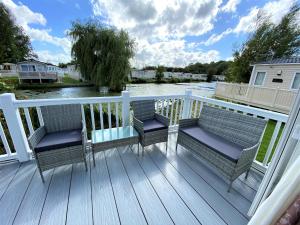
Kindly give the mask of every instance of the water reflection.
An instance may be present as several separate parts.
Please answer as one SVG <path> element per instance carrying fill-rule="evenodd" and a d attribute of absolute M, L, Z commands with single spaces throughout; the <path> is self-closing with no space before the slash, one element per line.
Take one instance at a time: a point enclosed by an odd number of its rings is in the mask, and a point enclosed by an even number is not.
<path fill-rule="evenodd" d="M 210 97 L 214 95 L 215 87 L 216 83 L 208 83 L 202 82 L 200 83 L 189 83 L 167 84 L 133 84 L 127 85 L 126 89 L 129 91 L 131 96 L 144 95 L 162 95 L 179 94 L 183 94 L 187 88 L 192 89 L 194 95 L 198 95 Z M 18 90 L 15 94 L 24 95 L 31 99 L 58 98 L 67 98 L 86 97 L 109 96 L 120 95 L 120 93 L 115 93 L 101 94 L 93 87 L 75 87 L 71 88 L 52 89 L 36 90 Z"/>

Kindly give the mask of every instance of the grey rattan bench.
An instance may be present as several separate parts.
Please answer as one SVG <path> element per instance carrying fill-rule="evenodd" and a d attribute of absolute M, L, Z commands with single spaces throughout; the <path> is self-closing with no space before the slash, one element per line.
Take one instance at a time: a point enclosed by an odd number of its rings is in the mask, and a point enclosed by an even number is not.
<path fill-rule="evenodd" d="M 189 150 L 192 150 L 207 161 L 225 177 L 230 181 L 228 190 L 229 192 L 233 181 L 246 171 L 246 179 L 250 169 L 260 142 L 262 134 L 266 125 L 266 120 L 261 119 L 222 109 L 208 106 L 204 106 L 201 113 L 200 118 L 190 119 L 183 119 L 179 121 L 179 128 L 176 148 L 176 152 L 178 143 Z"/>
<path fill-rule="evenodd" d="M 86 131 L 85 126 L 82 122 L 81 111 L 81 106 L 76 104 L 76 105 L 70 104 L 72 105 L 66 105 L 44 106 L 41 109 L 44 125 L 37 129 L 29 138 L 29 143 L 35 157 L 42 180 L 44 183 L 44 178 L 42 172 L 58 166 L 80 162 L 84 162 L 87 171 L 87 166 L 85 154 L 86 136 Z"/>

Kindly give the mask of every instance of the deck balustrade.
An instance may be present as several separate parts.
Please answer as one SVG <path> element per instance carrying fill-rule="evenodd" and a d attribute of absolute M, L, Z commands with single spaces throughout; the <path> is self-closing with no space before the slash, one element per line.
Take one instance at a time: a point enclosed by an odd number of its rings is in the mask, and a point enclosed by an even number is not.
<path fill-rule="evenodd" d="M 71 98 L 55 99 L 17 100 L 13 94 L 8 93 L 0 95 L 0 109 L 3 113 L 4 117 L 0 122 L 0 134 L 3 145 L 3 151 L 0 156 L 0 161 L 12 160 L 27 161 L 31 159 L 31 151 L 28 145 L 26 136 L 32 134 L 37 127 L 43 125 L 43 119 L 40 110 L 40 106 L 52 105 L 75 104 L 81 104 L 82 113 L 86 126 L 93 130 L 98 129 L 103 129 L 107 126 L 109 128 L 129 125 L 131 121 L 130 102 L 132 101 L 152 99 L 156 100 L 156 112 L 161 114 L 170 118 L 170 132 L 177 132 L 179 118 L 194 118 L 200 116 L 203 105 L 207 104 L 212 106 L 219 107 L 256 117 L 261 117 L 267 120 L 272 120 L 277 122 L 267 149 L 263 162 L 254 161 L 253 166 L 262 172 L 266 170 L 282 124 L 287 122 L 288 116 L 284 114 L 247 106 L 231 103 L 215 99 L 198 96 L 193 95 L 191 90 L 187 90 L 185 94 L 181 95 L 149 96 L 130 96 L 129 91 L 123 91 L 121 96 L 107 97 Z M 33 116 L 34 112 L 38 118 L 38 125 L 34 125 Z M 8 127 L 9 132 L 5 132 L 4 127 Z M 107 118 L 103 118 L 105 113 Z M 89 111 L 87 116 L 87 107 Z M 9 140 L 13 140 L 11 144 Z M 106 125 L 105 120 L 108 120 Z"/>

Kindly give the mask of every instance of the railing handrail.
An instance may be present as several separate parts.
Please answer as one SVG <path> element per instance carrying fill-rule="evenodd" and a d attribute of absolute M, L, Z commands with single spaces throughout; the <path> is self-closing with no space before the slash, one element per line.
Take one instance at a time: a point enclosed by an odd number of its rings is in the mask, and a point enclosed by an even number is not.
<path fill-rule="evenodd" d="M 194 100 L 202 101 L 207 103 L 217 105 L 228 108 L 240 111 L 247 113 L 252 114 L 266 118 L 286 123 L 288 119 L 288 115 L 263 109 L 252 107 L 234 103 L 228 102 L 227 102 L 220 100 L 209 98 L 201 96 L 196 96 L 192 95 L 191 98 Z"/>
<path fill-rule="evenodd" d="M 15 100 L 15 105 L 20 108 L 25 107 L 35 107 L 51 105 L 68 104 L 94 104 L 98 103 L 115 102 L 121 102 L 122 100 L 122 96 L 113 96 L 111 97 L 90 97 L 70 98 L 66 98 L 40 99 L 20 100 Z"/>
<path fill-rule="evenodd" d="M 19 100 L 14 101 L 15 106 L 19 108 L 26 107 L 36 107 L 49 105 L 70 104 L 92 104 L 110 102 L 122 102 L 122 96 L 111 96 L 109 97 L 91 97 L 71 98 L 49 99 L 41 99 Z M 216 105 L 248 113 L 274 120 L 280 121 L 285 123 L 288 119 L 288 115 L 263 109 L 238 104 L 215 99 L 201 96 L 192 95 L 191 97 L 193 100 L 197 100 Z M 186 95 L 183 94 L 179 95 L 167 95 L 145 96 L 130 96 L 130 101 L 144 100 L 148 100 L 152 99 L 157 100 L 175 98 L 182 98 Z"/>

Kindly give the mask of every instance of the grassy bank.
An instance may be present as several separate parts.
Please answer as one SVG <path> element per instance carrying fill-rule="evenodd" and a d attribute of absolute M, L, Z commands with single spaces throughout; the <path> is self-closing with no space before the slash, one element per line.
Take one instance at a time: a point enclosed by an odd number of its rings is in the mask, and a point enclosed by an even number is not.
<path fill-rule="evenodd" d="M 260 162 L 263 162 L 264 157 L 266 153 L 270 142 L 276 125 L 276 121 L 272 120 L 269 120 L 263 137 L 261 145 L 257 155 L 256 160 Z M 273 155 L 277 145 L 282 133 L 284 126 L 284 124 L 283 124 L 280 129 L 279 134 L 275 142 L 270 159 L 268 160 L 269 162 Z"/>

